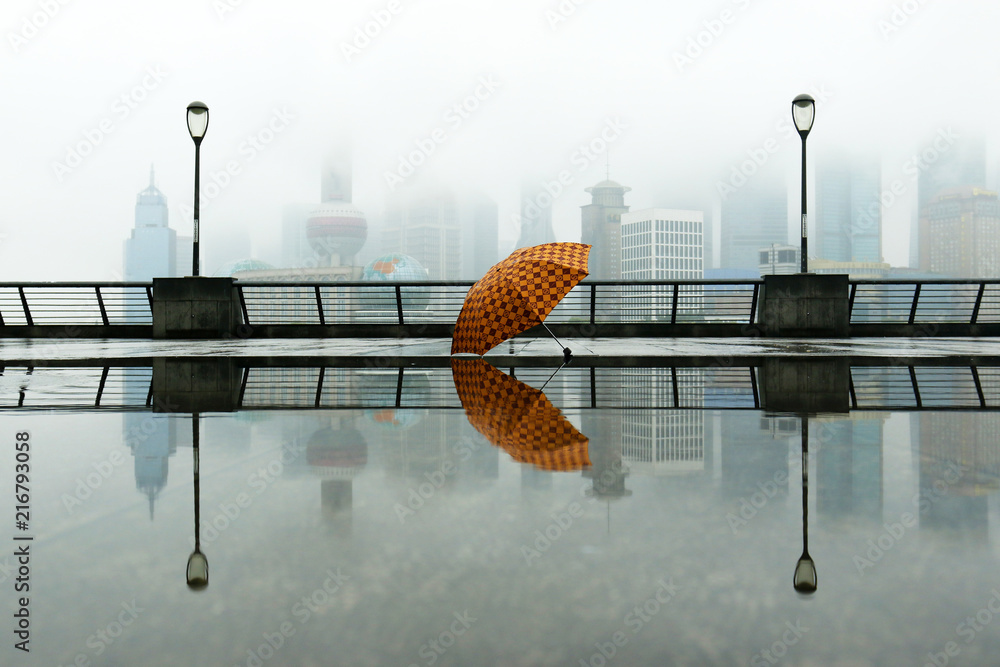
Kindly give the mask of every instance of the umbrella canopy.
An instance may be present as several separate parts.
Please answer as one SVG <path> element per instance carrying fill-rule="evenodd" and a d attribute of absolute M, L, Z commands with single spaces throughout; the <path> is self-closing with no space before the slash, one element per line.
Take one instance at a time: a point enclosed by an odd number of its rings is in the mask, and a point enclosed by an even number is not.
<path fill-rule="evenodd" d="M 451 353 L 473 353 L 481 355 L 503 341 L 541 323 L 562 298 L 588 274 L 587 269 L 590 245 L 575 243 L 549 243 L 517 250 L 508 257 L 494 266 L 469 290 L 455 326 Z"/>
<path fill-rule="evenodd" d="M 452 359 L 452 367 L 455 386 L 470 423 L 493 444 L 506 450 L 515 461 L 530 463 L 544 470 L 561 471 L 579 470 L 590 466 L 588 451 L 589 440 L 575 428 L 547 398 L 544 393 L 527 385 L 497 369 L 482 359 Z"/>

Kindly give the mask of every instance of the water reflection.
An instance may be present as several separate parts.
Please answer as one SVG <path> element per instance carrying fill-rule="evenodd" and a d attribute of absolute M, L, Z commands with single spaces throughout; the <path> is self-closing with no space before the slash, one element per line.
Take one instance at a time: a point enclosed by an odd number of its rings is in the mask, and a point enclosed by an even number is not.
<path fill-rule="evenodd" d="M 187 584 L 190 589 L 197 591 L 205 589 L 208 585 L 209 577 L 209 570 L 207 557 L 201 552 L 200 489 L 200 416 L 197 412 L 192 415 L 193 464 L 194 512 L 195 543 L 194 550 L 188 558 L 186 573 Z"/>
<path fill-rule="evenodd" d="M 316 408 L 316 369 L 297 369 L 313 386 L 290 399 L 308 401 L 305 409 L 162 415 L 127 413 L 50 414 L 19 412 L 10 418 L 56 442 L 45 430 L 74 419 L 75 447 L 38 451 L 46 479 L 37 501 L 49 506 L 39 550 L 39 605 L 62 612 L 48 620 L 50 636 L 67 638 L 68 656 L 52 642 L 43 655 L 46 664 L 71 664 L 95 626 L 92 610 L 102 613 L 136 597 L 143 613 L 126 638 L 106 650 L 112 664 L 240 664 L 286 621 L 294 628 L 269 664 L 321 664 L 335 645 L 339 664 L 427 663 L 418 652 L 467 610 L 476 621 L 435 664 L 580 664 L 624 628 L 630 642 L 616 647 L 618 664 L 744 664 L 781 637 L 787 622 L 815 629 L 787 648 L 789 663 L 913 664 L 955 639 L 955 623 L 987 604 L 1000 560 L 998 414 L 974 411 L 868 412 L 803 416 L 756 411 L 747 383 L 703 369 L 563 369 L 545 385 L 553 369 L 514 369 L 517 377 L 481 366 L 475 369 L 329 369 L 323 372 L 322 393 L 336 386 L 342 405 Z M 985 664 L 1000 648 L 1000 625 L 994 620 L 961 649 L 969 664 Z M 628 615 L 671 579 L 680 590 L 633 634 Z M 125 463 L 91 486 L 86 502 L 63 510 L 61 497 L 122 453 Z M 186 580 L 199 597 L 187 596 L 176 566 L 189 556 Z M 185 456 L 166 461 L 187 446 L 191 421 L 192 475 Z M 268 400 L 262 383 L 252 396 L 278 403 L 282 386 Z M 195 645 L 204 647 L 205 657 L 177 658 Z M 824 590 L 818 595 L 814 557 L 824 572 Z M 156 454 L 129 466 L 129 451 Z M 339 589 L 324 582 L 338 572 L 346 576 Z M 437 408 L 425 399 L 433 392 L 448 398 Z M 660 408 L 636 407 L 643 392 Z M 922 404 L 933 404 L 933 393 L 923 385 Z M 131 437 L 147 423 L 144 443 Z M 145 657 L 167 644 L 163 659 Z M 516 397 L 502 409 L 498 393 Z M 626 408 L 595 409 L 604 400 Z M 211 587 L 204 548 L 213 560 Z M 791 587 L 787 581 L 802 539 Z M 994 390 L 979 374 L 986 396 Z M 729 409 L 735 395 L 745 408 Z M 155 520 L 146 509 L 155 497 Z"/>
<path fill-rule="evenodd" d="M 578 470 L 591 466 L 588 454 L 588 438 L 579 432 L 548 399 L 544 393 L 504 373 L 482 359 L 453 359 L 451 363 L 455 387 L 470 424 L 493 444 L 505 450 L 515 461 L 531 464 L 543 470 L 558 471 Z"/>
<path fill-rule="evenodd" d="M 795 569 L 793 581 L 793 587 L 799 593 L 805 595 L 812 595 L 817 589 L 817 574 L 815 565 L 808 551 L 808 432 L 809 417 L 804 414 L 801 418 L 801 472 L 802 502 L 803 549 Z"/>

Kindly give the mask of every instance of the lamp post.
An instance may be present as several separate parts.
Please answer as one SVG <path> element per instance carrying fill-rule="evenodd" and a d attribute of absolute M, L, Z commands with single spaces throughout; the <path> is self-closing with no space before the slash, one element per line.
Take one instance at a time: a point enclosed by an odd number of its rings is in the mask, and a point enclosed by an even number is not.
<path fill-rule="evenodd" d="M 812 127 L 815 116 L 815 101 L 811 96 L 804 94 L 796 97 L 792 103 L 792 109 L 793 121 L 802 141 L 801 209 L 801 272 L 806 274 L 808 270 L 807 259 L 807 228 L 806 175 L 806 139 Z"/>
<path fill-rule="evenodd" d="M 190 135 L 195 145 L 195 184 L 194 188 L 193 241 L 192 276 L 199 276 L 199 238 L 200 216 L 199 212 L 200 192 L 200 146 L 207 130 L 209 119 L 209 111 L 207 105 L 200 101 L 196 101 L 189 104 L 187 108 L 187 124 Z"/>

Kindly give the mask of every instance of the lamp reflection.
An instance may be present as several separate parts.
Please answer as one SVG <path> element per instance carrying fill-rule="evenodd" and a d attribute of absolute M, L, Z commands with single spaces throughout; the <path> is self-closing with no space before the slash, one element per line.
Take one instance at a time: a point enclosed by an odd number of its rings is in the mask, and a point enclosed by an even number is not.
<path fill-rule="evenodd" d="M 817 574 L 814 562 L 808 552 L 808 418 L 804 414 L 801 418 L 802 482 L 803 550 L 795 568 L 793 584 L 794 588 L 802 596 L 814 594 L 817 588 Z"/>
<path fill-rule="evenodd" d="M 194 550 L 189 557 L 187 564 L 186 575 L 187 584 L 190 589 L 196 591 L 204 590 L 208 585 L 209 572 L 207 559 L 200 549 L 200 494 L 199 471 L 199 421 L 200 417 L 198 413 L 193 413 L 193 469 L 194 493 L 195 543 Z"/>

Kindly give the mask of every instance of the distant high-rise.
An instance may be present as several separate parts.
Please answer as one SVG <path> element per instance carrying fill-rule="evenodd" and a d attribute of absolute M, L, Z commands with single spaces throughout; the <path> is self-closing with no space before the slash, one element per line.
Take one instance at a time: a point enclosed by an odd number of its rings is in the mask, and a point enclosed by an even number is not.
<path fill-rule="evenodd" d="M 323 163 L 321 181 L 321 201 L 325 202 L 332 201 L 342 201 L 351 202 L 353 189 L 352 182 L 352 167 L 350 150 L 343 148 L 328 155 Z"/>
<path fill-rule="evenodd" d="M 980 188 L 986 188 L 986 154 L 985 141 L 982 137 L 974 136 L 951 135 L 946 132 L 941 132 L 931 141 L 919 155 L 920 162 L 913 166 L 920 170 L 918 185 L 918 208 L 921 209 L 941 192 L 965 186 Z"/>
<path fill-rule="evenodd" d="M 332 153 L 324 162 L 321 179 L 321 205 L 311 211 L 305 225 L 307 238 L 316 260 L 320 266 L 351 266 L 367 238 L 367 221 L 363 212 L 352 203 L 352 171 L 350 153 L 344 148 Z"/>
<path fill-rule="evenodd" d="M 973 187 L 963 187 L 941 193 L 927 203 L 922 210 L 920 218 L 920 269 L 953 278 L 996 278 L 1000 273 L 1000 204 L 996 192 Z"/>
<path fill-rule="evenodd" d="M 282 212 L 282 245 L 281 266 L 289 268 L 306 266 L 309 260 L 315 261 L 315 255 L 306 236 L 306 222 L 311 211 L 315 208 L 315 204 L 307 203 L 293 203 L 284 205 Z"/>
<path fill-rule="evenodd" d="M 758 269 L 759 250 L 774 244 L 788 244 L 788 213 L 785 187 L 771 182 L 764 182 L 759 175 L 727 197 L 721 204 L 720 269 Z"/>
<path fill-rule="evenodd" d="M 459 195 L 448 188 L 400 194 L 388 203 L 386 211 L 383 246 L 387 250 L 411 255 L 426 269 L 430 280 L 468 280 L 480 278 L 497 261 L 498 243 L 498 211 L 496 203 L 483 195 L 475 194 Z"/>
<path fill-rule="evenodd" d="M 760 275 L 785 275 L 798 273 L 801 269 L 800 256 L 800 249 L 795 246 L 784 244 L 772 244 L 768 247 L 759 249 L 759 267 Z"/>
<path fill-rule="evenodd" d="M 881 246 L 881 166 L 877 160 L 850 160 L 843 158 L 822 160 L 817 166 L 816 179 L 816 257 L 839 262 L 880 262 L 882 257 Z"/>
<path fill-rule="evenodd" d="M 480 193 L 474 193 L 460 199 L 458 208 L 460 227 L 463 231 L 462 244 L 463 278 L 477 280 L 486 274 L 491 267 L 497 263 L 499 239 L 498 220 L 499 216 L 497 203 L 490 198 Z"/>
<path fill-rule="evenodd" d="M 582 207 L 582 221 L 581 232 L 582 242 L 592 246 L 589 257 L 589 277 L 598 280 L 619 280 L 622 275 L 621 230 L 621 215 L 628 212 L 629 208 L 624 202 L 624 195 L 632 189 L 610 180 L 605 180 L 585 190 L 592 195 L 592 203 Z"/>
<path fill-rule="evenodd" d="M 920 267 L 925 244 L 920 231 L 924 208 L 938 195 L 945 191 L 963 187 L 986 188 L 986 151 L 984 138 L 977 136 L 966 136 L 954 133 L 949 129 L 940 131 L 906 164 L 905 171 L 915 170 L 919 173 L 917 210 L 913 214 L 911 222 L 910 266 Z"/>
<path fill-rule="evenodd" d="M 155 172 L 151 166 L 149 186 L 138 194 L 135 207 L 135 224 L 130 237 L 124 243 L 124 267 L 123 276 L 125 281 L 149 281 L 156 277 L 172 277 L 177 275 L 177 236 L 175 231 L 168 226 L 168 212 L 167 199 L 155 184 Z"/>
<path fill-rule="evenodd" d="M 703 211 L 652 208 L 621 214 L 621 237 L 622 259 L 621 278 L 627 280 L 650 279 L 702 279 L 704 274 L 703 257 Z"/>
<path fill-rule="evenodd" d="M 552 225 L 552 197 L 542 186 L 541 181 L 532 181 L 524 180 L 521 187 L 521 196 L 520 232 L 516 248 L 528 247 L 556 241 Z"/>
<path fill-rule="evenodd" d="M 350 154 L 345 148 L 331 153 L 323 163 L 320 180 L 321 202 L 320 206 L 305 204 L 289 204 L 284 207 L 282 215 L 282 241 L 281 264 L 287 268 L 344 267 L 354 266 L 356 256 L 367 240 L 368 230 L 365 214 L 352 203 L 352 170 Z"/>

